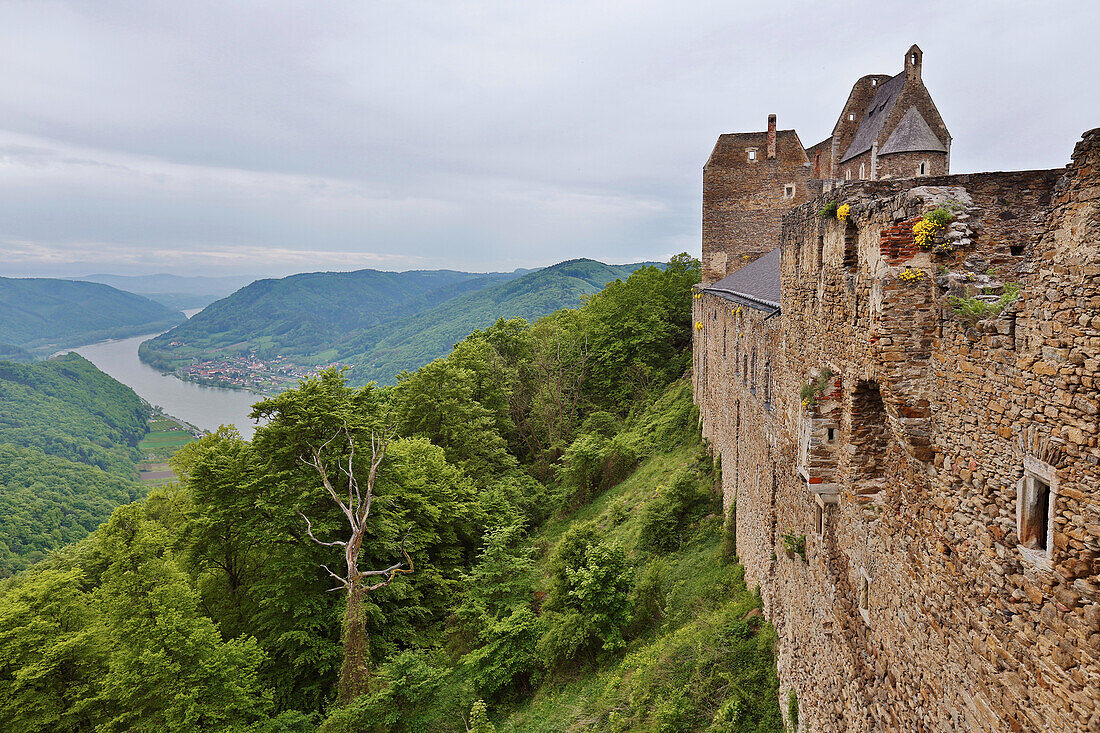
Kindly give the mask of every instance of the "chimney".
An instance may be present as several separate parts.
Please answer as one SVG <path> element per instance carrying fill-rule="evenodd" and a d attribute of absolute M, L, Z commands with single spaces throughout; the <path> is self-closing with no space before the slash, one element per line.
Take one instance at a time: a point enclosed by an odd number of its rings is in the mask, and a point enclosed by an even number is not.
<path fill-rule="evenodd" d="M 906 79 L 921 80 L 921 69 L 923 53 L 918 46 L 914 43 L 906 53 L 904 70 L 906 74 Z"/>
<path fill-rule="evenodd" d="M 770 159 L 774 159 L 776 154 L 776 115 L 771 113 L 768 117 L 767 152 L 767 157 Z"/>

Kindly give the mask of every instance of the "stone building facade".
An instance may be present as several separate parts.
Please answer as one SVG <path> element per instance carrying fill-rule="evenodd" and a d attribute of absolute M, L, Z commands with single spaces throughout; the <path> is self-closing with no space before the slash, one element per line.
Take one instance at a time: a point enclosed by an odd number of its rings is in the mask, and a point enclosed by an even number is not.
<path fill-rule="evenodd" d="M 801 731 L 1100 731 L 1100 194 L 1100 133 L 1099 129 L 1085 133 L 1067 169 L 823 183 L 821 192 L 784 212 L 771 250 L 713 284 L 700 284 L 693 304 L 695 328 L 693 384 L 705 435 L 722 458 L 724 503 L 735 513 L 737 548 L 750 585 L 759 585 L 766 613 L 778 629 L 781 694 L 797 693 Z M 953 213 L 931 252 L 916 246 L 912 226 L 936 207 Z M 830 202 L 851 206 L 846 220 L 818 213 Z M 960 310 L 979 301 L 993 304 L 985 312 Z"/>
<path fill-rule="evenodd" d="M 947 175 L 951 137 L 921 77 L 923 54 L 915 44 L 906 53 L 903 71 L 896 75 L 868 75 L 856 81 L 829 138 L 805 150 L 795 130 L 776 130 L 776 115 L 769 115 L 767 131 L 721 135 L 703 169 L 703 282 L 716 282 L 769 250 L 778 239 L 781 214 L 822 192 L 824 180 L 876 180 L 900 177 Z"/>

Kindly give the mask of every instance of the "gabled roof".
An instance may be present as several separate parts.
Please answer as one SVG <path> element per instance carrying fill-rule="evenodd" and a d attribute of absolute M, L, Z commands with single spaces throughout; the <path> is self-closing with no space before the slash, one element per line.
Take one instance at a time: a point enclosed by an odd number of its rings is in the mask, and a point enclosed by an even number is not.
<path fill-rule="evenodd" d="M 903 152 L 929 151 L 946 152 L 946 148 L 932 130 L 924 118 L 915 107 L 910 107 L 889 138 L 878 152 L 881 155 Z"/>
<path fill-rule="evenodd" d="M 758 160 L 765 160 L 768 134 L 766 130 L 760 132 L 726 133 L 719 136 L 706 165 L 719 165 L 725 167 L 741 167 L 751 165 L 747 160 L 745 153 L 745 147 L 755 147 L 759 149 Z M 776 137 L 777 158 L 789 161 L 793 159 L 805 160 L 805 151 L 795 129 L 777 130 Z"/>
<path fill-rule="evenodd" d="M 882 128 L 905 84 L 906 76 L 904 71 L 880 85 L 872 102 L 865 112 L 855 135 L 849 147 L 840 160 L 841 163 L 870 150 L 877 139 Z"/>
<path fill-rule="evenodd" d="M 780 308 L 781 295 L 780 272 L 780 248 L 776 247 L 751 263 L 704 289 L 704 291 L 771 314 L 777 312 Z"/>

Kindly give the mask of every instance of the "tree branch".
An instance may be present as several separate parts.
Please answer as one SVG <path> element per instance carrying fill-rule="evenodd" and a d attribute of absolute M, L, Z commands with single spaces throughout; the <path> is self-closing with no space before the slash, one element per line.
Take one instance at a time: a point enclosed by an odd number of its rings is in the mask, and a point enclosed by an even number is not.
<path fill-rule="evenodd" d="M 332 546 L 346 546 L 347 543 L 342 541 L 337 540 L 330 542 L 324 542 L 319 540 L 313 535 L 311 522 L 307 516 L 300 511 L 296 512 L 304 519 L 307 525 L 307 534 L 312 541 L 319 545 L 331 547 Z"/>

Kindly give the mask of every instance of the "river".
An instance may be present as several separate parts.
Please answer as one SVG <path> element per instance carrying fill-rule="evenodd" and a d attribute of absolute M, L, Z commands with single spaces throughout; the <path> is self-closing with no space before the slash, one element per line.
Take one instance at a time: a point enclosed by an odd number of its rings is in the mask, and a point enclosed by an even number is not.
<path fill-rule="evenodd" d="M 142 342 L 159 334 L 153 333 L 120 340 L 110 340 L 66 350 L 74 351 L 90 361 L 99 369 L 130 388 L 150 404 L 160 406 L 166 413 L 203 429 L 213 431 L 223 424 L 235 425 L 244 438 L 251 438 L 256 425 L 248 417 L 252 404 L 263 397 L 252 392 L 204 386 L 164 374 L 140 361 L 137 349 Z M 184 313 L 189 317 L 198 310 L 189 310 Z"/>

